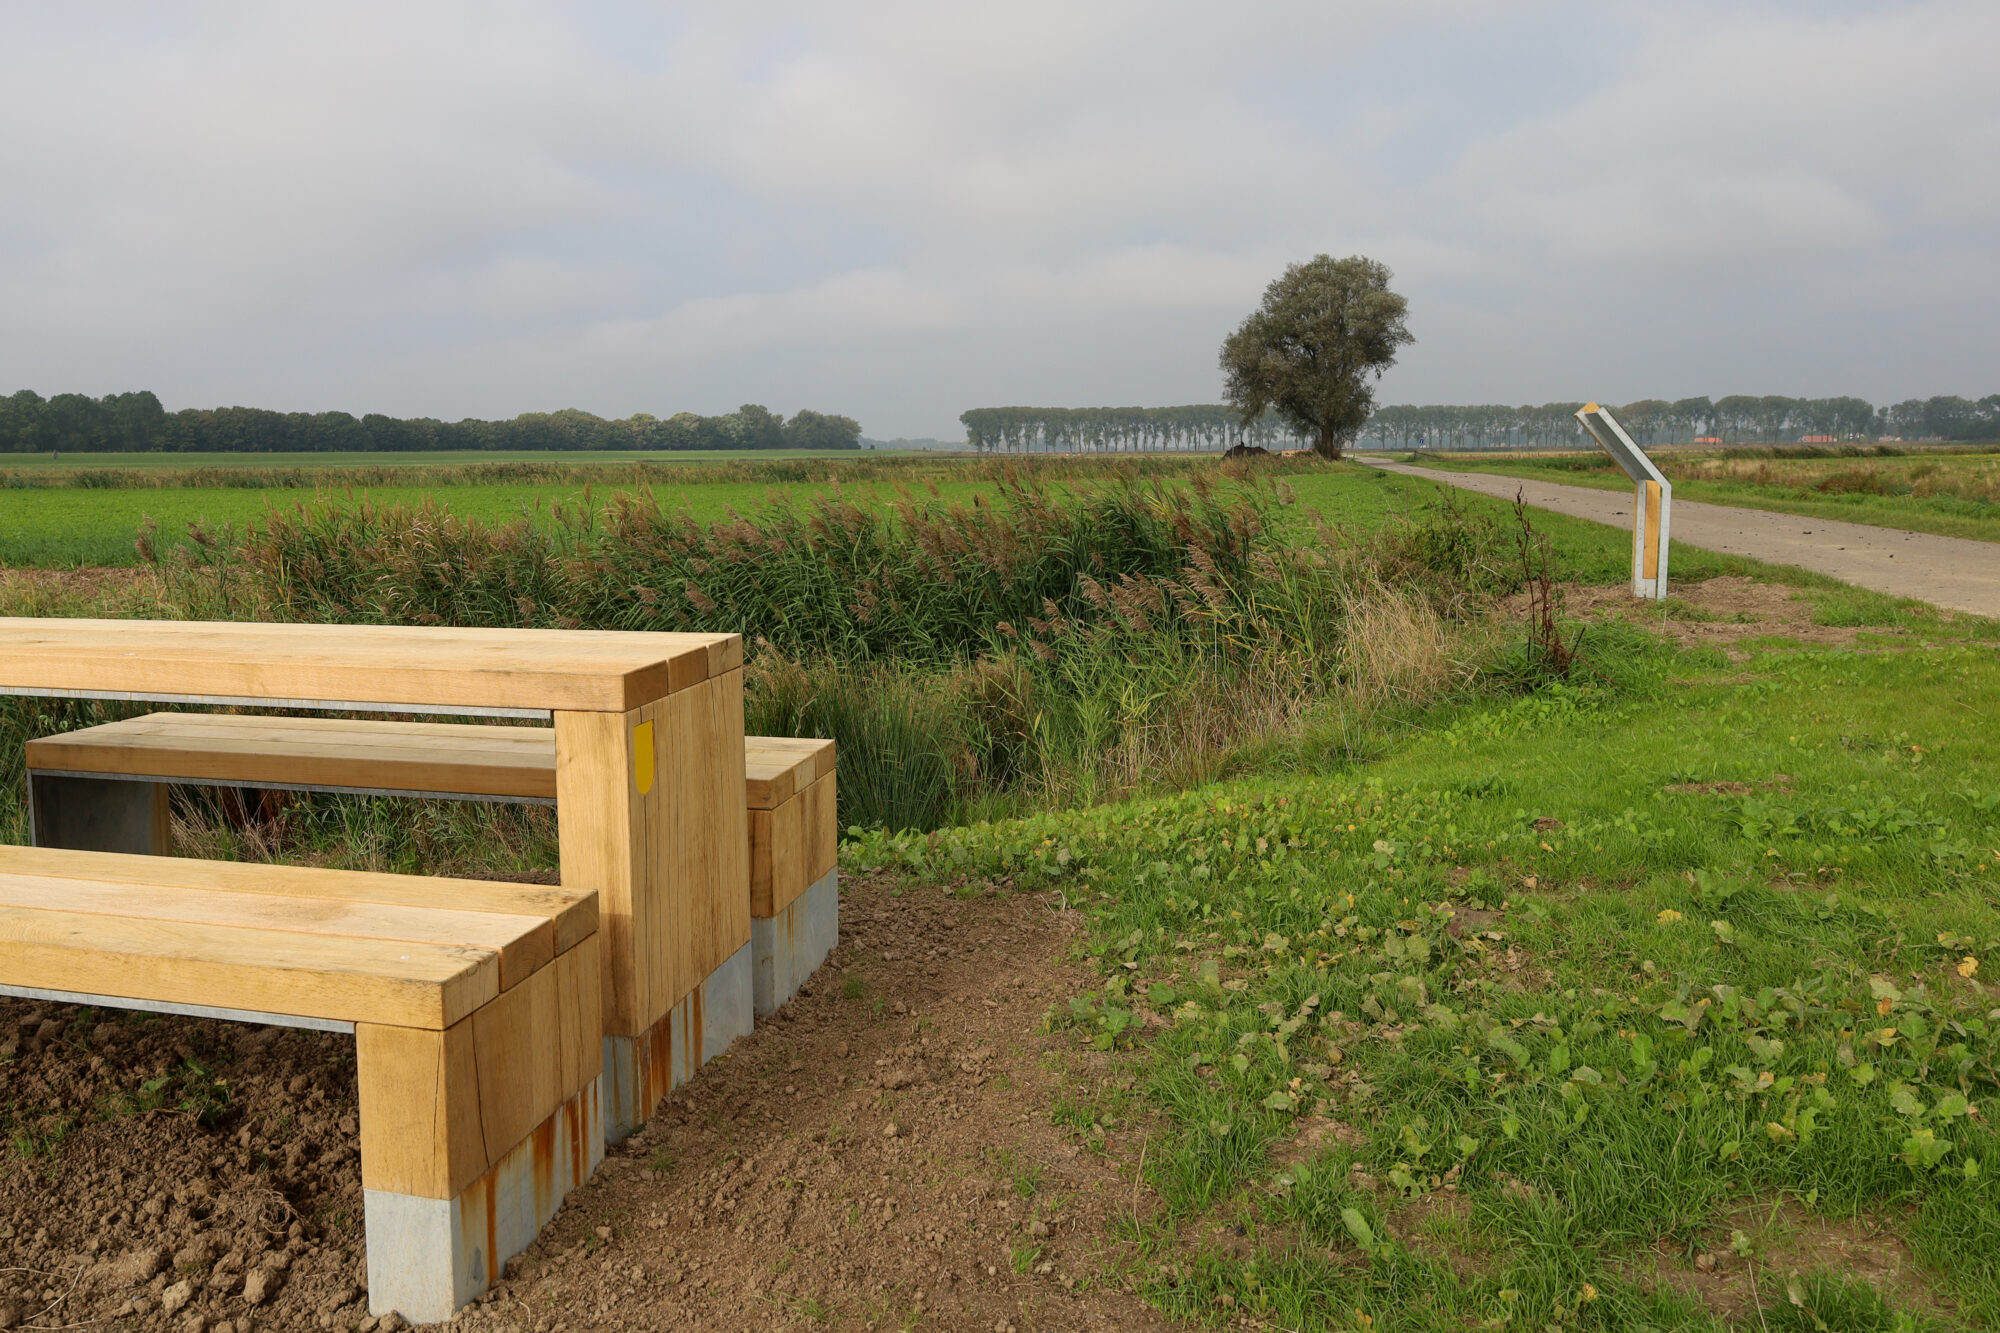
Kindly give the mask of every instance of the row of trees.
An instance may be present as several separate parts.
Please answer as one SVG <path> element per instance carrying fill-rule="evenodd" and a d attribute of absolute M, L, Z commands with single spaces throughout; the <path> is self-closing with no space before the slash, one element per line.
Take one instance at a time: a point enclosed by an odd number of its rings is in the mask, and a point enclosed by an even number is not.
<path fill-rule="evenodd" d="M 1246 427 L 1232 408 L 1218 404 L 1155 408 L 1123 407 L 1076 408 L 1030 407 L 977 408 L 964 412 L 960 419 L 966 429 L 968 445 L 981 452 L 1175 452 L 1220 451 L 1238 444 L 1290 447 L 1297 443 L 1294 434 L 1271 412 Z"/>
<path fill-rule="evenodd" d="M 1812 440 L 1826 442 L 1889 438 L 1975 441 L 2000 438 L 2000 394 L 1974 400 L 1953 396 L 1913 399 L 1880 408 L 1855 397 L 1817 398 L 1734 395 L 1718 399 L 1644 400 L 1612 408 L 1617 418 L 1640 445 L 1658 445 L 1712 439 L 1730 443 L 1775 444 Z M 1393 405 L 1376 410 L 1359 436 L 1364 445 L 1381 448 L 1475 449 L 1521 447 L 1558 447 L 1585 442 L 1573 415 L 1582 403 L 1551 403 L 1538 406 L 1476 405 Z"/>
<path fill-rule="evenodd" d="M 858 450 L 861 426 L 853 418 L 804 410 L 788 419 L 753 403 L 720 417 L 681 413 L 663 419 L 645 413 L 613 421 L 576 409 L 526 414 L 505 421 L 402 419 L 371 413 L 358 418 L 346 412 L 286 413 L 243 407 L 166 411 L 151 391 L 106 395 L 61 394 L 45 399 L 30 389 L 0 397 L 0 453 L 65 452 L 396 452 L 442 450 L 614 450 L 777 449 Z"/>
<path fill-rule="evenodd" d="M 1732 443 L 1793 443 L 1810 438 L 1828 442 L 1886 438 L 1974 441 L 2000 438 L 2000 393 L 1976 400 L 1953 396 L 1913 399 L 1880 408 L 1854 396 L 1817 399 L 1741 395 L 1641 401 L 1612 407 L 1621 422 L 1641 445 L 1660 445 L 1714 439 Z M 969 445 L 981 452 L 1111 452 L 1218 451 L 1239 444 L 1293 448 L 1307 442 L 1273 411 L 1246 428 L 1229 404 L 1158 407 L 1081 408 L 1011 407 L 974 409 L 961 414 Z M 1538 405 L 1393 405 L 1375 410 L 1359 433 L 1361 447 L 1408 449 L 1558 448 L 1586 442 L 1574 417 L 1581 401 Z"/>

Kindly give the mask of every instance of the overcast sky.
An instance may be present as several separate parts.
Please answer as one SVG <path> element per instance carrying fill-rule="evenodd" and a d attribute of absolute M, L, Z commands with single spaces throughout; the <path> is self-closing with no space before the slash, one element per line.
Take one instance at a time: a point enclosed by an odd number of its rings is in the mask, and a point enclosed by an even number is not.
<path fill-rule="evenodd" d="M 981 405 L 1174 404 L 1218 399 L 1217 345 L 1289 260 L 1361 252 L 1392 265 L 1418 339 L 1380 387 L 1383 402 L 1511 402 L 1746 392 L 1898 398 L 2000 392 L 2000 3 L 1397 0 L 1380 4 L 1060 0 L 1054 3 L 409 4 L 88 4 L 0 6 L 0 392 L 156 390 L 169 408 L 234 404 L 460 418 L 577 406 L 608 415 L 726 411 L 745 401 L 850 413 L 874 436 L 959 435 L 958 412 Z"/>

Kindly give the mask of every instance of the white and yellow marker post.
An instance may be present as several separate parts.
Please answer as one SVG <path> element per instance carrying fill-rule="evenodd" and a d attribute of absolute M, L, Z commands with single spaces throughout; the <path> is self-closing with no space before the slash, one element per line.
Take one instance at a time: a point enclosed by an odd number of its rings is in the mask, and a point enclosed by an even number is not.
<path fill-rule="evenodd" d="M 1635 510 L 1632 591 L 1636 597 L 1662 601 L 1667 597 L 1669 534 L 1672 487 L 1666 477 L 1605 408 L 1590 402 L 1575 414 L 1589 435 L 1615 459 L 1635 485 Z"/>

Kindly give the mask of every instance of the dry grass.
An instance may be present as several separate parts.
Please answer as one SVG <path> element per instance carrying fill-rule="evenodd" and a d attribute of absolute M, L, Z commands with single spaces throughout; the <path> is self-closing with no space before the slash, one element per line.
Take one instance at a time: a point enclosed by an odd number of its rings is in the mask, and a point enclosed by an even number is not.
<path fill-rule="evenodd" d="M 173 854 L 201 859 L 312 865 L 351 870 L 470 877 L 554 877 L 557 841 L 555 815 L 551 807 L 403 798 L 241 791 L 231 788 L 175 788 L 171 827 Z"/>
<path fill-rule="evenodd" d="M 26 617 L 96 617 L 171 616 L 160 579 L 152 569 L 110 568 L 50 569 L 0 568 L 0 615 Z"/>
<path fill-rule="evenodd" d="M 1440 697 L 1470 680 L 1473 669 L 1464 632 L 1444 619 L 1426 597 L 1409 589 L 1378 585 L 1348 599 L 1344 650 L 1347 696 L 1363 706 L 1390 703 L 1418 703 Z"/>

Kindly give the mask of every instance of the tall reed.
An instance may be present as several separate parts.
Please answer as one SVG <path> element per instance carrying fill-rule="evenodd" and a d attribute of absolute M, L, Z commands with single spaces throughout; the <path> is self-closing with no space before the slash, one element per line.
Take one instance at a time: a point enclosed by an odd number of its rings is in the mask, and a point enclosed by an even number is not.
<path fill-rule="evenodd" d="M 968 503 L 910 491 L 888 505 L 861 506 L 836 493 L 703 523 L 669 512 L 645 492 L 603 506 L 558 506 L 549 522 L 484 523 L 434 507 L 315 502 L 277 512 L 244 535 L 205 533 L 152 559 L 168 595 L 186 614 L 354 622 L 742 632 L 750 644 L 746 726 L 751 733 L 831 736 L 840 746 L 844 822 L 924 829 L 1025 803 L 1085 803 L 1153 784 L 1182 785 L 1221 773 L 1241 747 L 1294 728 L 1305 712 L 1336 693 L 1378 703 L 1415 698 L 1459 679 L 1443 625 L 1464 611 L 1489 568 L 1493 534 L 1452 507 L 1360 540 L 1307 522 L 1281 485 L 1219 483 L 1205 473 L 1180 486 L 1124 476 L 1106 484 L 1051 487 L 1015 477 Z"/>

